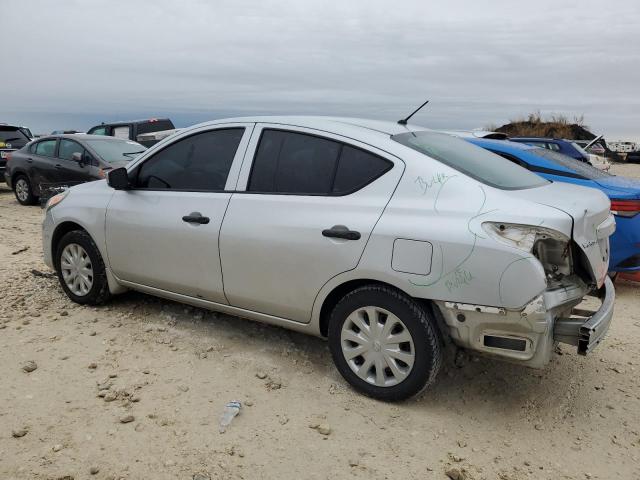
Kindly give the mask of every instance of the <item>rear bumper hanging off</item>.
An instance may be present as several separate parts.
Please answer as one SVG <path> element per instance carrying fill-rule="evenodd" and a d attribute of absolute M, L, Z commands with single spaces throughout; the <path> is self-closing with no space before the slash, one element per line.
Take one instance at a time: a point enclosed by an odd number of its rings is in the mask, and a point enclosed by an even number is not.
<path fill-rule="evenodd" d="M 565 343 L 577 346 L 579 354 L 585 355 L 594 349 L 604 338 L 609 328 L 613 315 L 614 310 L 615 292 L 613 284 L 608 276 L 606 277 L 604 285 L 598 292 L 598 296 L 602 301 L 600 308 L 596 311 L 587 310 L 574 308 L 571 312 L 571 317 L 567 318 L 558 318 L 555 323 L 554 330 L 554 340 Z"/>

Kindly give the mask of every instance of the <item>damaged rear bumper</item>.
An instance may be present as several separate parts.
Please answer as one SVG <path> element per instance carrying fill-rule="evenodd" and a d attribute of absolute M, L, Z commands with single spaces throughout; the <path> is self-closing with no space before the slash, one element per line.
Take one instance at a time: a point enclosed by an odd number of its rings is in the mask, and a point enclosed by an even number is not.
<path fill-rule="evenodd" d="M 594 349 L 604 338 L 609 328 L 613 316 L 615 297 L 615 292 L 613 284 L 607 275 L 604 285 L 598 292 L 598 296 L 602 302 L 600 308 L 596 311 L 580 309 L 573 309 L 569 318 L 558 318 L 555 323 L 554 332 L 554 339 L 559 342 L 566 343 L 577 346 L 578 354 L 585 355 Z"/>
<path fill-rule="evenodd" d="M 590 352 L 602 341 L 608 330 L 613 314 L 613 305 L 615 297 L 613 284 L 607 276 L 603 287 L 597 293 L 603 304 L 595 311 L 576 308 L 590 291 L 583 281 L 576 276 L 566 277 L 563 283 L 548 289 L 520 310 L 510 310 L 498 307 L 471 305 L 449 302 L 437 302 L 453 342 L 461 347 L 481 353 L 540 369 L 550 361 L 555 345 L 559 342 L 567 343 L 578 347 L 578 353 L 584 355 Z"/>

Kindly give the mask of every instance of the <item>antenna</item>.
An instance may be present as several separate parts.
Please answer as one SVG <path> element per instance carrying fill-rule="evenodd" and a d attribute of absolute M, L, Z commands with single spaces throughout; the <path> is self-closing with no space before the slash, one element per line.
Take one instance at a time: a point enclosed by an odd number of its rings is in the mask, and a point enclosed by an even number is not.
<path fill-rule="evenodd" d="M 398 121 L 397 123 L 401 125 L 406 125 L 409 119 L 414 115 L 426 105 L 429 103 L 429 100 L 427 100 L 419 107 L 415 110 L 408 116 L 405 118 Z"/>

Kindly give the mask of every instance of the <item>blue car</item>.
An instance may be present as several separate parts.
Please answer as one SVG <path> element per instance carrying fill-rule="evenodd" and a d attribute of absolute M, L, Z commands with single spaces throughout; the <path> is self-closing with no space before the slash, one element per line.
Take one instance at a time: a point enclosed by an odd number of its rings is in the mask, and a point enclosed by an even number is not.
<path fill-rule="evenodd" d="M 466 138 L 467 141 L 499 155 L 530 170 L 551 181 L 567 182 L 599 189 L 611 199 L 611 209 L 616 219 L 616 231 L 611 238 L 610 272 L 640 272 L 640 180 L 610 175 L 587 164 L 550 150 L 510 141 Z"/>
<path fill-rule="evenodd" d="M 580 161 L 589 163 L 589 158 L 588 154 L 581 146 L 574 142 L 567 140 L 550 138 L 528 137 L 510 137 L 509 140 L 519 143 L 525 143 L 529 145 L 543 148 L 566 155 Z"/>

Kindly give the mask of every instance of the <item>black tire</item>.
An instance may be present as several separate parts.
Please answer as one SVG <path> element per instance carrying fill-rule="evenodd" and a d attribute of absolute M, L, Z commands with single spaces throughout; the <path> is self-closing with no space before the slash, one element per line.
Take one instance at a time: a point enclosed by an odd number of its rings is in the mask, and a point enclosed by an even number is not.
<path fill-rule="evenodd" d="M 17 200 L 20 204 L 25 206 L 34 205 L 38 203 L 38 196 L 34 195 L 31 183 L 29 179 L 26 175 L 18 175 L 13 182 L 13 188 L 14 194 Z M 22 190 L 25 194 L 21 199 L 19 195 L 18 190 L 19 181 L 26 183 L 26 189 Z"/>
<path fill-rule="evenodd" d="M 352 291 L 340 300 L 331 313 L 328 335 L 329 345 L 335 365 L 345 380 L 361 393 L 383 401 L 400 401 L 419 394 L 434 382 L 442 362 L 443 354 L 435 318 L 422 305 L 403 293 L 383 285 L 367 285 Z M 361 378 L 352 370 L 343 353 L 341 343 L 341 333 L 347 317 L 358 309 L 367 306 L 371 306 L 381 308 L 393 314 L 403 322 L 412 338 L 415 359 L 413 365 L 405 379 L 392 386 L 377 386 Z"/>
<path fill-rule="evenodd" d="M 111 297 L 110 293 L 104 263 L 98 248 L 89 234 L 83 230 L 75 230 L 65 234 L 59 242 L 55 252 L 54 263 L 60 284 L 67 295 L 74 302 L 85 305 L 98 305 L 106 302 Z M 65 247 L 71 244 L 76 244 L 82 247 L 88 255 L 93 272 L 92 285 L 88 292 L 84 295 L 78 295 L 71 291 L 64 280 L 61 267 L 61 257 Z"/>

